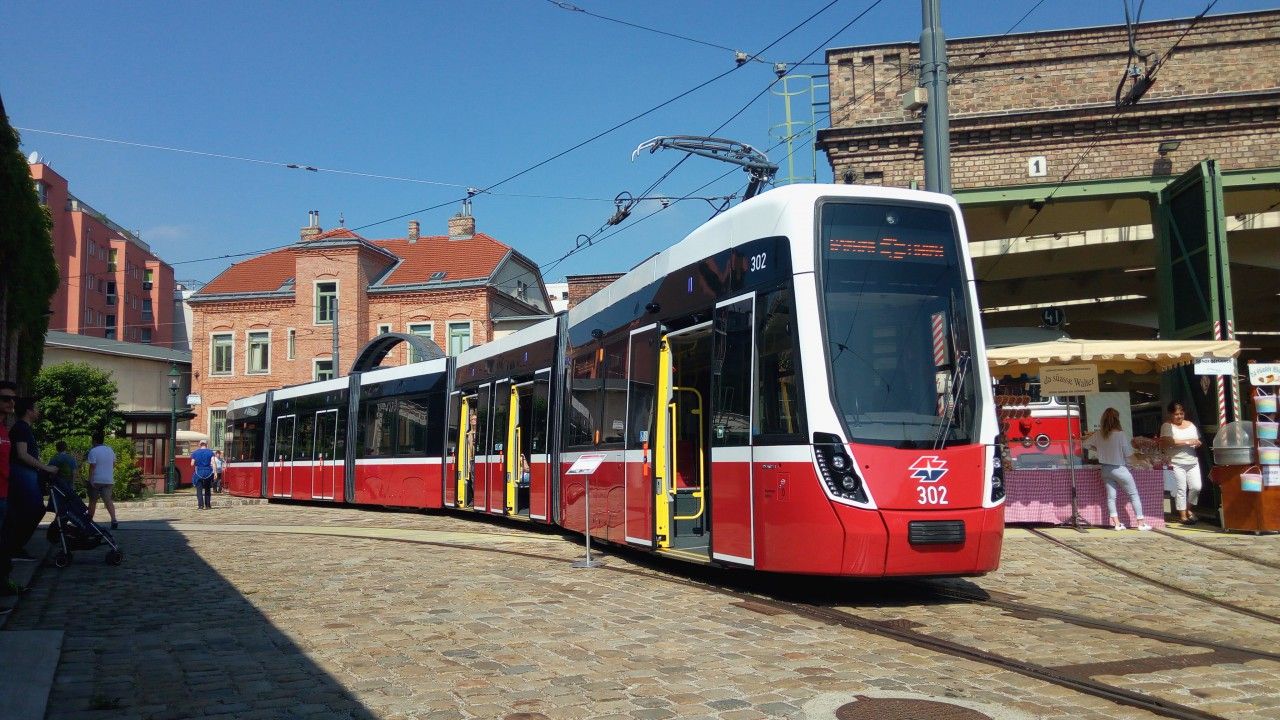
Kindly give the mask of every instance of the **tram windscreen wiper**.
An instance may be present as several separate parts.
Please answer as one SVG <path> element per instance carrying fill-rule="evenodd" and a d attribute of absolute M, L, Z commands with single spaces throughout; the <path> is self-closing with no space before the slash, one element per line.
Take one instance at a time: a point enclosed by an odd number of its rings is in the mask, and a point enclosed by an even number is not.
<path fill-rule="evenodd" d="M 962 351 L 958 354 L 946 395 L 946 409 L 933 444 L 934 450 L 942 448 L 955 428 L 955 419 L 959 405 L 964 397 L 963 387 L 969 371 L 971 357 L 968 352 Z"/>

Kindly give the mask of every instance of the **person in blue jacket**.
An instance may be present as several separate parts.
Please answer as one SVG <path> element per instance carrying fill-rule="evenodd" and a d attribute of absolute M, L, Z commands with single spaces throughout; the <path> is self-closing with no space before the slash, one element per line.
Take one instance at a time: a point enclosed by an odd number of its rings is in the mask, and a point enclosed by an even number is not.
<path fill-rule="evenodd" d="M 211 509 L 211 492 L 214 479 L 214 473 L 213 464 L 214 452 L 209 449 L 206 441 L 200 441 L 198 449 L 193 452 L 191 456 L 193 471 L 193 486 L 195 487 L 199 509 Z"/>

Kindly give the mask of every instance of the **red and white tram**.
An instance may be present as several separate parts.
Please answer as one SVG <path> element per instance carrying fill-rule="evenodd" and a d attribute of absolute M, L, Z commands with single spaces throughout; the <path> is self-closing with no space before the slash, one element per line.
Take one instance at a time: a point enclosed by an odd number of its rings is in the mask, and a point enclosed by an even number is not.
<path fill-rule="evenodd" d="M 1003 531 L 1003 478 L 996 441 L 997 423 L 965 236 L 958 207 L 950 197 L 915 191 L 842 185 L 793 185 L 764 193 L 724 213 L 567 312 L 459 355 L 284 389 L 232 403 L 227 410 L 232 451 L 227 485 L 234 494 L 423 508 L 449 507 L 561 526 L 602 540 L 693 561 L 780 572 L 859 576 L 976 575 L 998 567 Z M 584 455 L 601 462 L 590 475 L 567 472 Z"/>

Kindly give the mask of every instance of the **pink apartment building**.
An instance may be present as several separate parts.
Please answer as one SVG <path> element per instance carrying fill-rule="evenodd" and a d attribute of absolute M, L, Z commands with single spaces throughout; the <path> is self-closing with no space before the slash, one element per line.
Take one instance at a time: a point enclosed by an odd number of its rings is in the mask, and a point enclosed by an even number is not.
<path fill-rule="evenodd" d="M 124 228 L 70 193 L 68 181 L 36 156 L 29 165 L 42 204 L 49 208 L 53 223 L 52 235 L 56 260 L 61 271 L 62 281 L 52 301 L 50 330 L 173 348 L 175 281 L 172 267 L 155 256 L 137 234 Z"/>

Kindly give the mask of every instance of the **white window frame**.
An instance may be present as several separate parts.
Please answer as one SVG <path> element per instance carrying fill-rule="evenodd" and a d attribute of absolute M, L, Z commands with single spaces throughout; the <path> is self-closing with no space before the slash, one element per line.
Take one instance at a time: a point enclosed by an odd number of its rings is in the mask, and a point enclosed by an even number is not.
<path fill-rule="evenodd" d="M 139 339 L 141 343 L 148 344 L 152 344 L 153 340 L 152 329 L 148 327 L 140 328 L 140 335 Z"/>
<path fill-rule="evenodd" d="M 333 360 L 331 356 L 330 358 L 314 358 L 312 362 L 313 366 L 313 371 L 312 375 L 313 381 L 320 381 L 318 365 L 319 363 L 324 362 L 329 364 L 331 369 L 331 377 L 335 378 L 337 377 L 336 370 L 333 366 Z"/>
<path fill-rule="evenodd" d="M 234 331 L 219 331 L 209 333 L 209 376 L 223 377 L 234 376 Z M 217 347 L 215 340 L 221 337 L 229 338 L 230 342 L 230 350 L 229 354 L 230 364 L 229 370 L 225 372 L 218 372 L 215 367 L 214 354 Z"/>
<path fill-rule="evenodd" d="M 464 323 L 466 323 L 471 344 L 467 347 L 475 347 L 474 324 L 472 320 L 463 320 L 461 321 L 447 321 L 446 328 L 446 347 L 445 349 L 447 354 L 452 354 L 452 344 L 451 339 L 453 326 L 460 326 Z"/>
<path fill-rule="evenodd" d="M 245 375 L 269 375 L 271 372 L 271 355 L 272 333 L 270 329 L 253 329 L 245 331 L 246 341 L 245 345 L 246 349 L 246 354 Z M 252 336 L 256 334 L 266 334 L 266 369 L 254 370 L 252 366 L 252 357 L 253 345 Z"/>
<path fill-rule="evenodd" d="M 321 308 L 319 285 L 332 283 L 334 287 L 334 296 L 333 311 L 335 318 L 338 310 L 340 295 L 340 282 L 336 279 L 326 279 L 313 281 L 313 324 L 319 326 L 333 326 L 332 320 L 326 321 L 321 321 L 319 313 Z"/>
<path fill-rule="evenodd" d="M 406 324 L 406 334 L 423 337 L 434 342 L 434 321 L 424 321 L 422 322 L 411 322 Z M 416 361 L 413 356 L 412 347 L 406 348 L 406 362 L 411 363 Z M 428 328 L 429 332 L 425 335 L 414 330 L 422 328 Z"/>
<path fill-rule="evenodd" d="M 287 360 L 294 360 L 296 356 L 296 328 L 287 328 Z"/>
<path fill-rule="evenodd" d="M 206 427 L 208 431 L 210 449 L 215 450 L 222 450 L 226 453 L 225 442 L 228 428 L 226 415 L 228 409 L 224 407 L 222 408 L 210 408 L 207 415 L 207 422 Z M 222 443 L 214 443 L 214 413 L 222 413 Z"/>
<path fill-rule="evenodd" d="M 376 325 L 377 330 L 376 335 L 380 335 L 392 332 L 394 325 L 390 323 L 380 323 Z"/>

